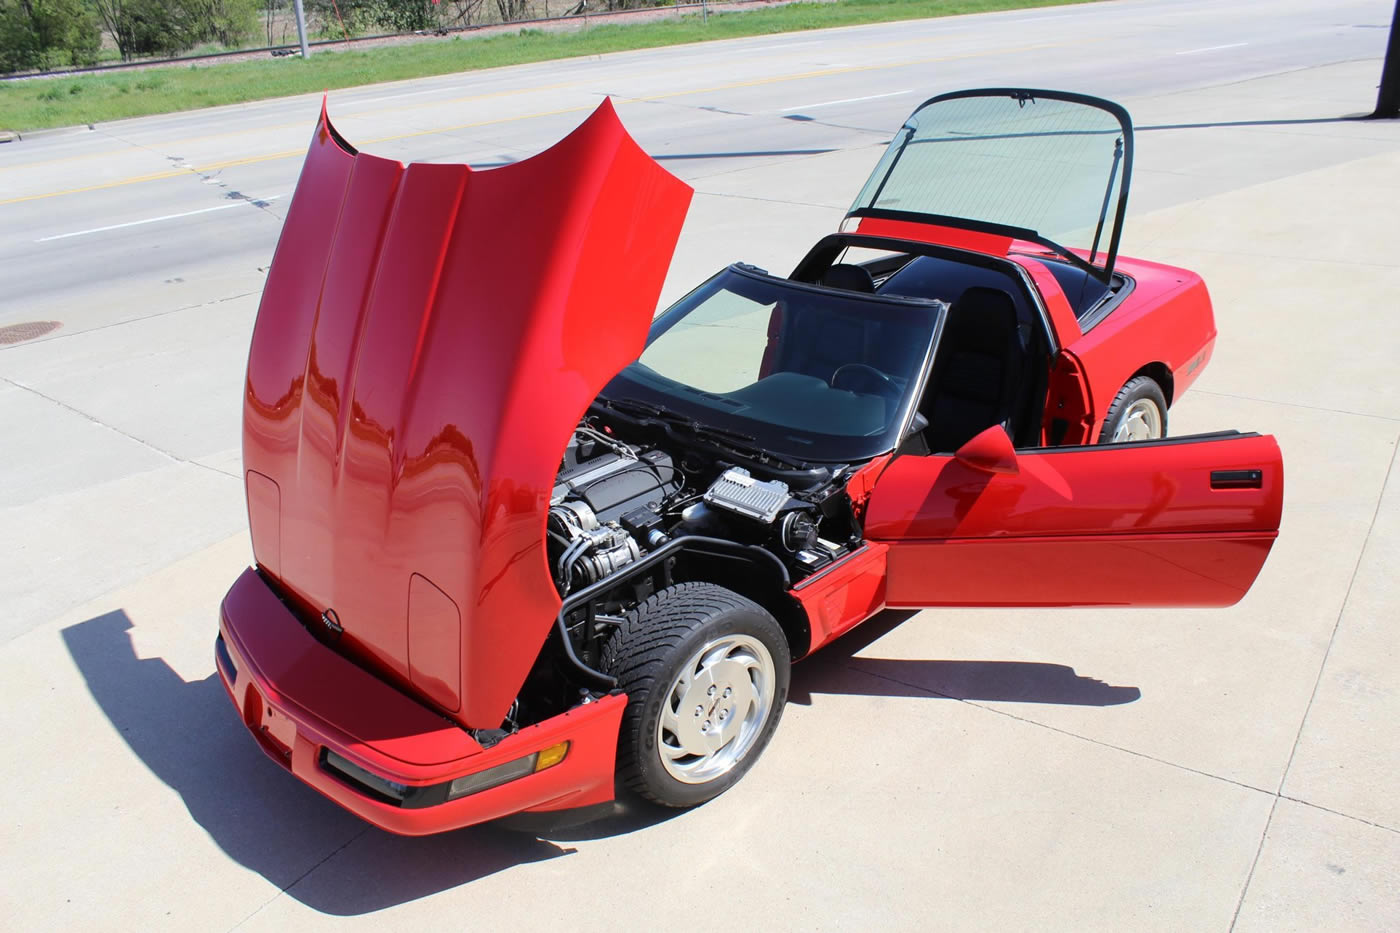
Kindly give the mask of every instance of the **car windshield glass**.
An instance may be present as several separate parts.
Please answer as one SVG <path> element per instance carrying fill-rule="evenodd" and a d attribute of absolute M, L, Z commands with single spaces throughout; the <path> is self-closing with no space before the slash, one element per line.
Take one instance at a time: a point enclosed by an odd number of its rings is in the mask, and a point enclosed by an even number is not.
<path fill-rule="evenodd" d="M 1059 99 L 1034 95 L 1047 92 L 995 91 L 935 98 L 915 111 L 898 132 L 851 208 L 852 215 L 885 212 L 928 215 L 948 221 L 964 220 L 1025 231 L 1061 247 L 1087 250 L 1090 262 L 1102 265 L 1116 250 L 1116 235 L 1131 155 L 1131 132 L 1126 113 L 1109 111 L 1107 102 Z"/>
<path fill-rule="evenodd" d="M 864 461 L 896 446 L 901 425 L 909 415 L 934 335 L 946 305 L 940 301 L 885 297 L 841 291 L 789 281 L 731 265 L 654 320 L 645 351 L 603 390 L 602 400 L 632 400 L 655 405 L 709 427 L 754 438 L 750 445 L 787 460 L 824 463 Z"/>

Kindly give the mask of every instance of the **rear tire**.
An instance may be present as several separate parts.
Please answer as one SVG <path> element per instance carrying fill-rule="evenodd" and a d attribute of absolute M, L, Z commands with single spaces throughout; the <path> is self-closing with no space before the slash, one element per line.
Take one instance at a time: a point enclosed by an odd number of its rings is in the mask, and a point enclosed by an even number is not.
<path fill-rule="evenodd" d="M 1116 396 L 1107 411 L 1099 440 L 1100 444 L 1161 439 L 1167 434 L 1167 404 L 1164 392 L 1155 380 L 1147 376 L 1138 376 L 1128 381 Z"/>
<path fill-rule="evenodd" d="M 714 798 L 735 784 L 757 760 L 777 728 L 789 690 L 791 657 L 786 638 L 772 615 L 751 600 L 711 583 L 683 583 L 660 591 L 629 612 L 603 648 L 601 666 L 629 696 L 619 735 L 617 774 L 619 782 L 649 800 L 669 807 L 690 807 Z"/>

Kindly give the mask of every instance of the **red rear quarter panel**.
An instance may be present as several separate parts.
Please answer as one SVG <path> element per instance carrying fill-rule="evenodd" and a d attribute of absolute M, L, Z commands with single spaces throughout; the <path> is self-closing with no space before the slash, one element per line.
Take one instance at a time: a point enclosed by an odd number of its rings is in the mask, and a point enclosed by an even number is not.
<path fill-rule="evenodd" d="M 1149 364 L 1162 363 L 1171 374 L 1171 386 L 1163 386 L 1171 403 L 1194 382 L 1210 358 L 1216 335 L 1212 304 L 1202 277 L 1182 268 L 1124 257 L 1118 259 L 1116 269 L 1134 280 L 1133 290 L 1114 310 L 1084 333 L 1077 323 L 1055 312 L 1055 306 L 1063 303 L 1063 294 L 1043 263 L 1032 257 L 1014 254 L 1011 258 L 1029 271 L 1047 301 L 1061 346 L 1079 358 L 1088 381 L 1096 428 L 1114 397 L 1127 381 Z"/>

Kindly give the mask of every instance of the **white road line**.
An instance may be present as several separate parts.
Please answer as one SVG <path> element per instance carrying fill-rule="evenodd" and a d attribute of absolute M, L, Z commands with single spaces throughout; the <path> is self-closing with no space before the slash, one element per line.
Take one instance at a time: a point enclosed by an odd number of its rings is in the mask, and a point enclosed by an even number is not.
<path fill-rule="evenodd" d="M 1229 44 L 1195 49 L 1176 52 L 1175 55 L 1188 55 L 1212 51 L 1241 47 L 1249 44 L 1247 41 Z"/>
<path fill-rule="evenodd" d="M 897 96 L 912 93 L 914 89 L 905 89 L 905 90 L 861 97 L 813 103 L 784 108 L 777 112 L 787 112 L 811 109 L 847 103 L 872 100 Z"/>
<path fill-rule="evenodd" d="M 753 47 L 743 47 L 742 50 L 746 53 L 774 50 L 783 50 L 820 44 L 818 41 L 804 41 L 798 42 L 765 45 Z"/>
<path fill-rule="evenodd" d="M 363 100 L 348 99 L 346 106 L 362 106 L 389 101 L 399 100 L 411 97 L 420 96 L 427 94 L 456 92 L 460 89 L 449 86 L 435 87 L 398 94 L 370 98 Z"/>
<path fill-rule="evenodd" d="M 131 222 L 111 225 L 39 238 L 33 242 L 45 242 L 115 230 L 230 209 L 246 205 L 256 206 L 285 196 L 280 194 L 261 198 L 251 198 L 203 209 L 149 218 Z"/>

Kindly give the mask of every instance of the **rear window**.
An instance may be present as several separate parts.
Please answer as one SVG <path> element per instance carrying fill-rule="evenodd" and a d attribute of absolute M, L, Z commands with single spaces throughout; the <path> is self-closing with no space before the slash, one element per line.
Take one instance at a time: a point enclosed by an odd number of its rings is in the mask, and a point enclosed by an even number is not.
<path fill-rule="evenodd" d="M 1026 231 L 1063 249 L 1082 248 L 1089 252 L 1089 262 L 1103 264 L 1116 245 L 1111 242 L 1123 204 L 1120 198 L 1131 159 L 1129 126 L 1126 114 L 1108 102 L 1051 92 L 991 90 L 946 95 L 929 101 L 912 114 L 891 143 L 852 206 L 850 214 L 894 212 L 969 221 Z"/>

